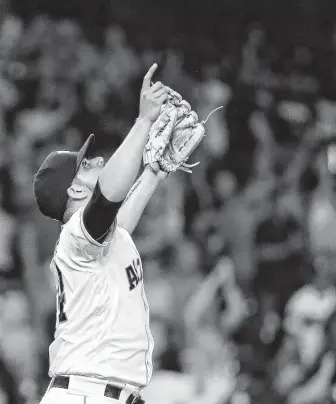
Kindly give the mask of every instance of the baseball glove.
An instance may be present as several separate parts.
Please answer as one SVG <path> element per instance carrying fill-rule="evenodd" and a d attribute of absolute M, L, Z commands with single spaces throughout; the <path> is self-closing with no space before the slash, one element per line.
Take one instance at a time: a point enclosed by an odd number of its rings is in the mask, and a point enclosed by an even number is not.
<path fill-rule="evenodd" d="M 168 100 L 163 106 L 159 116 L 152 126 L 143 156 L 144 165 L 149 164 L 151 165 L 156 162 L 159 164 L 161 170 L 170 173 L 180 170 L 191 173 L 191 169 L 200 163 L 186 164 L 191 154 L 201 142 L 205 134 L 205 130 L 204 125 L 212 112 L 205 121 L 198 122 L 198 116 L 195 111 L 192 111 L 189 103 L 183 99 L 181 95 L 168 87 Z"/>
<path fill-rule="evenodd" d="M 151 165 L 156 162 L 160 161 L 169 143 L 173 133 L 173 129 L 186 115 L 191 109 L 190 104 L 183 100 L 181 95 L 173 90 L 167 87 L 168 91 L 168 98 L 166 103 L 162 107 L 161 113 L 150 129 L 149 135 L 143 155 L 143 159 L 144 165 L 150 164 Z"/>
<path fill-rule="evenodd" d="M 172 137 L 168 145 L 158 163 L 161 169 L 162 170 L 169 173 L 180 170 L 191 173 L 191 169 L 200 163 L 186 164 L 189 157 L 202 140 L 205 134 L 205 129 L 202 123 L 199 123 L 197 114 L 192 110 L 188 115 L 183 118 L 174 128 Z"/>
<path fill-rule="evenodd" d="M 193 173 L 191 169 L 199 164 L 199 162 L 192 164 L 187 164 L 189 157 L 200 143 L 205 135 L 205 124 L 212 114 L 224 106 L 221 106 L 211 111 L 206 120 L 199 122 L 198 116 L 195 111 L 192 111 L 190 106 L 184 99 L 179 104 L 177 117 L 172 136 L 168 146 L 164 151 L 158 162 L 161 170 L 169 173 L 181 170 L 189 173 Z"/>
<path fill-rule="evenodd" d="M 175 106 L 168 102 L 162 106 L 162 110 L 159 116 L 152 126 L 150 130 L 148 139 L 145 148 L 143 155 L 143 159 L 144 165 L 150 164 L 151 165 L 154 163 L 159 161 L 168 145 L 171 137 L 173 129 L 177 119 L 178 114 L 177 110 Z"/>

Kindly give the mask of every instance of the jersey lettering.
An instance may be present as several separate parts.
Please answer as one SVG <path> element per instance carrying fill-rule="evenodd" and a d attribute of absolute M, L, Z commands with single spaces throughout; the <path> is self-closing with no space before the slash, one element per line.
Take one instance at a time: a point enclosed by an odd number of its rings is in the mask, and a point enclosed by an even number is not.
<path fill-rule="evenodd" d="M 142 275 L 141 264 L 139 257 L 137 260 L 133 260 L 132 264 L 125 268 L 126 273 L 129 283 L 129 289 L 132 290 L 137 286 L 142 279 Z"/>
<path fill-rule="evenodd" d="M 65 300 L 65 296 L 63 279 L 62 274 L 58 267 L 56 265 L 56 269 L 58 277 L 58 287 L 57 294 L 58 314 L 58 319 L 59 323 L 62 323 L 68 320 L 64 310 Z"/>

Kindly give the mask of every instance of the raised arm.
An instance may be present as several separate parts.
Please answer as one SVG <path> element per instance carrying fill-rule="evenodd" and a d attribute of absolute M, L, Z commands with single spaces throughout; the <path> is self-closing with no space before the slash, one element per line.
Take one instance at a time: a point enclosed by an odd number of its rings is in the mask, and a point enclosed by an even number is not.
<path fill-rule="evenodd" d="M 232 271 L 227 260 L 221 260 L 205 278 L 199 287 L 191 297 L 186 306 L 184 314 L 185 323 L 188 329 L 191 330 L 198 328 L 202 320 L 212 307 L 215 301 L 217 292 L 222 285 L 222 277 L 224 282 L 224 276 L 220 277 L 220 270 L 223 266 L 223 271 L 225 271 L 225 267 L 227 267 L 227 274 L 229 279 L 229 273 Z"/>
<path fill-rule="evenodd" d="M 235 281 L 234 274 L 233 264 L 228 258 L 222 258 L 206 278 L 189 301 L 186 307 L 184 315 L 185 323 L 188 331 L 193 332 L 199 327 L 204 317 L 209 315 L 209 311 L 214 303 L 219 289 L 225 298 L 227 305 L 227 309 L 221 324 L 228 333 L 241 321 L 247 311 L 246 303 Z"/>
<path fill-rule="evenodd" d="M 98 180 L 101 191 L 105 198 L 113 202 L 119 202 L 123 201 L 134 182 L 139 171 L 142 159 L 142 155 L 151 126 L 158 116 L 162 105 L 167 100 L 167 90 L 163 84 L 158 82 L 151 86 L 150 85 L 153 75 L 157 68 L 155 63 L 145 75 L 141 92 L 140 99 L 139 117 L 122 144 L 108 161 Z"/>
<path fill-rule="evenodd" d="M 142 160 L 143 149 L 144 150 L 151 126 L 160 113 L 161 107 L 167 98 L 167 89 L 160 81 L 151 86 L 150 83 L 158 65 L 154 64 L 149 70 L 144 78 L 140 96 L 140 101 L 139 116 L 126 138 L 117 150 L 108 161 L 100 174 L 92 196 L 90 200 L 84 209 L 83 220 L 85 227 L 89 234 L 97 241 L 101 242 L 110 231 L 122 202 L 126 196 L 137 177 Z"/>
<path fill-rule="evenodd" d="M 145 208 L 161 180 L 165 178 L 167 174 L 161 171 L 154 172 L 148 164 L 142 174 L 132 187 L 119 210 L 117 217 L 117 221 L 119 226 L 127 230 L 130 235 L 133 232 L 138 223 Z"/>

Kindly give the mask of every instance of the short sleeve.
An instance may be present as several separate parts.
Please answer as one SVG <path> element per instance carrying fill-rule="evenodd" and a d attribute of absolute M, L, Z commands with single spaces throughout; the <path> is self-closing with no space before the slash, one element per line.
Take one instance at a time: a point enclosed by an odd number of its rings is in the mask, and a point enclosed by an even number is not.
<path fill-rule="evenodd" d="M 86 268 L 91 269 L 107 252 L 114 235 L 116 224 L 116 219 L 108 234 L 102 243 L 100 243 L 91 237 L 91 236 L 86 229 L 83 220 L 83 208 L 79 209 L 63 227 L 60 236 L 56 250 L 56 254 L 59 259 L 68 260 L 67 264 L 69 265 L 73 264 L 75 269 L 80 269 L 75 267 L 78 265 L 84 269 Z"/>

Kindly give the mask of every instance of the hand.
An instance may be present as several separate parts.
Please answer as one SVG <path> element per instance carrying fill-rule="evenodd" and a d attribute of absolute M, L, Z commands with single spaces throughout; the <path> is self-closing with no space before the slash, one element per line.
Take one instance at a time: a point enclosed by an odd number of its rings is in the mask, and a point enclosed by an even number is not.
<path fill-rule="evenodd" d="M 234 265 L 232 260 L 230 258 L 226 257 L 222 257 L 219 261 L 215 268 L 216 273 L 220 282 L 223 287 L 232 287 L 235 283 Z"/>
<path fill-rule="evenodd" d="M 144 77 L 143 84 L 140 95 L 140 99 L 139 118 L 146 118 L 151 122 L 155 122 L 159 115 L 161 110 L 161 107 L 167 99 L 168 95 L 168 90 L 161 82 L 157 82 L 151 86 L 152 78 L 158 66 L 157 63 L 153 64 Z"/>

